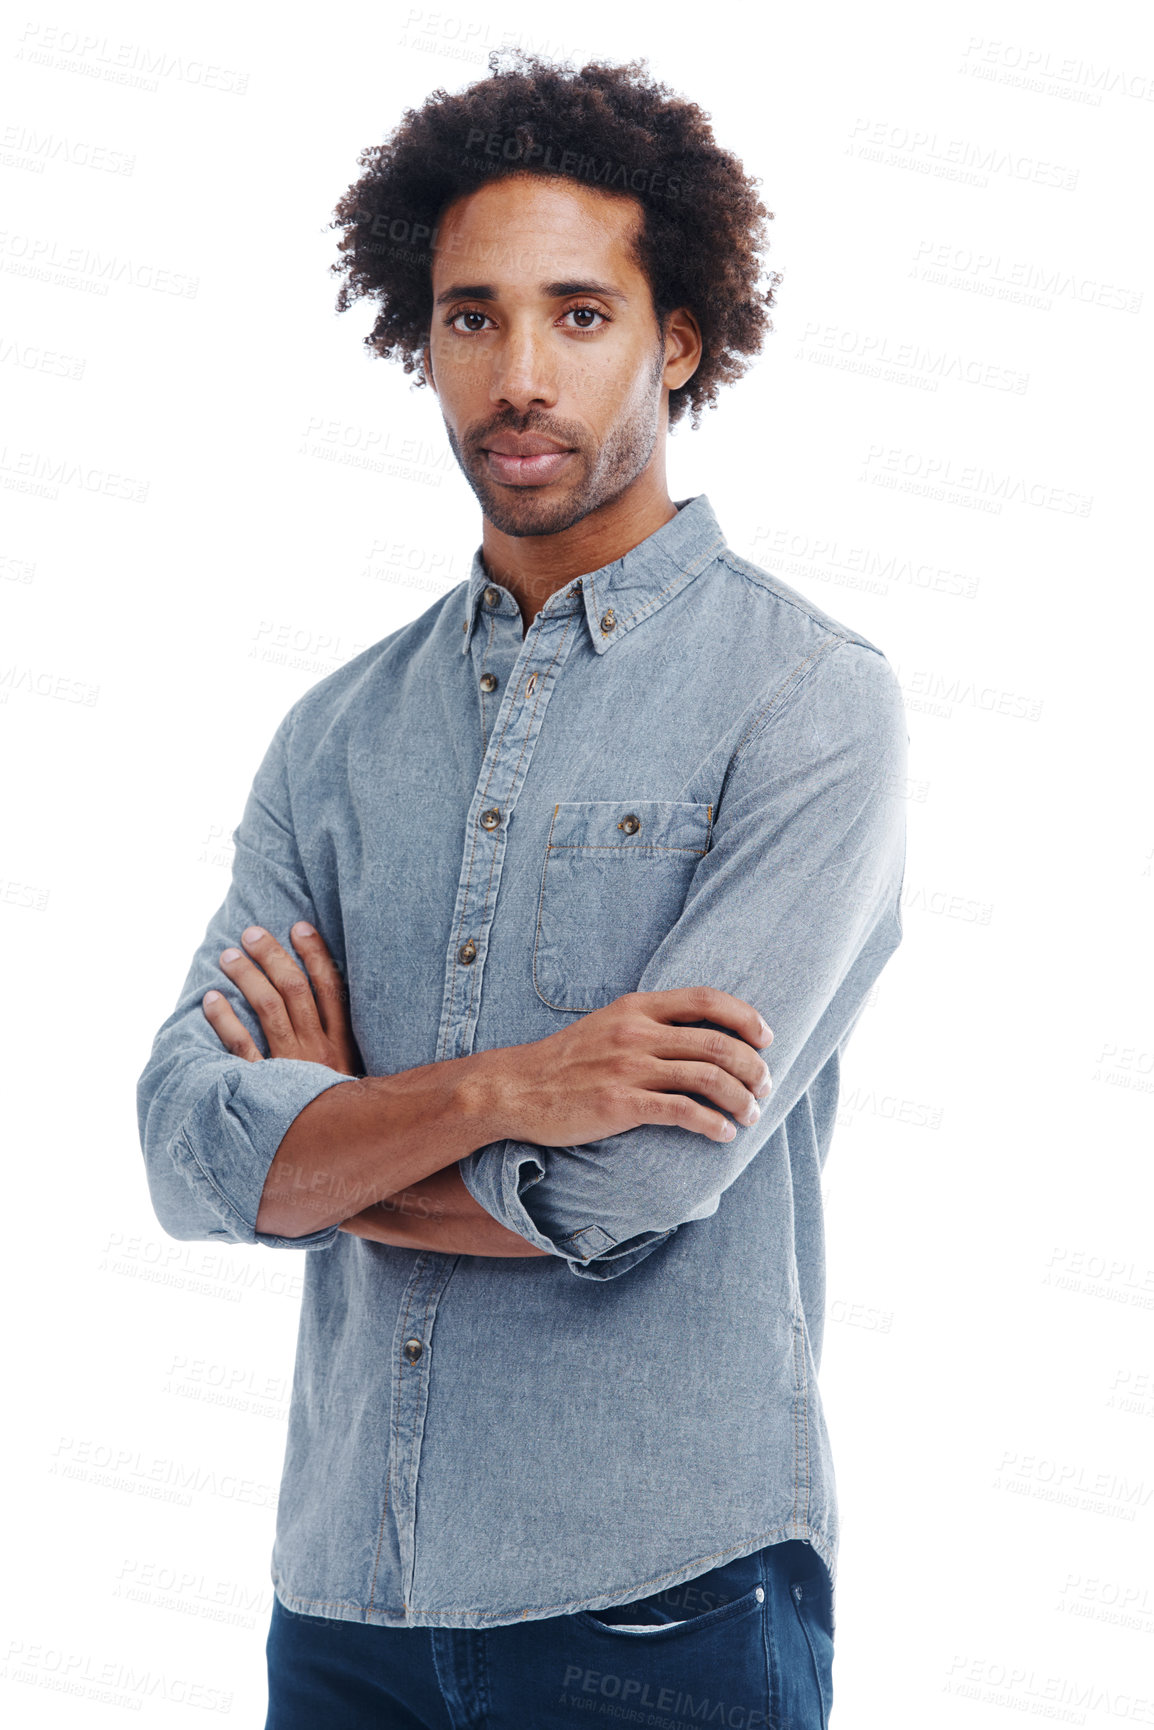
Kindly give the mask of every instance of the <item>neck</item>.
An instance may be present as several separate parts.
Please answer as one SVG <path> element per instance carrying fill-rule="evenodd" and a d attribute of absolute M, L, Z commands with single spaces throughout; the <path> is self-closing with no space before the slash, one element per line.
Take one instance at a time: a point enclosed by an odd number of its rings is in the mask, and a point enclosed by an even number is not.
<path fill-rule="evenodd" d="M 577 577 L 599 569 L 630 551 L 677 514 L 663 475 L 643 475 L 619 497 L 594 510 L 571 527 L 553 535 L 516 537 L 503 533 L 484 518 L 482 557 L 487 574 L 508 589 L 518 601 L 526 630 L 549 597 Z"/>

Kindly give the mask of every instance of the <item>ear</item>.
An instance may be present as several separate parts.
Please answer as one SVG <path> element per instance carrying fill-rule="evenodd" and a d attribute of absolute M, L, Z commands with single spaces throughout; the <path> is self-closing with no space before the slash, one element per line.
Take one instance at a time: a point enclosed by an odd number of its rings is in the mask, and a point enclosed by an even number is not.
<path fill-rule="evenodd" d="M 667 320 L 665 338 L 666 363 L 662 382 L 671 390 L 679 388 L 686 383 L 697 369 L 702 356 L 703 342 L 700 327 L 692 312 L 685 306 L 671 313 Z"/>
<path fill-rule="evenodd" d="M 435 394 L 437 389 L 433 374 L 430 349 L 427 342 L 422 351 L 421 364 L 421 370 L 426 382 Z"/>

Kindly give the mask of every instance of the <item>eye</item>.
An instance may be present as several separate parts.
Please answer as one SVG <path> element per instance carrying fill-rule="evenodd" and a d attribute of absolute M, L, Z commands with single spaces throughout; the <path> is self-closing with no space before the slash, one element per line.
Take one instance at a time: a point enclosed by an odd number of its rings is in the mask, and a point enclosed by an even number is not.
<path fill-rule="evenodd" d="M 456 321 L 461 317 L 485 320 L 489 316 L 477 308 L 464 308 L 448 316 L 444 322 L 448 328 L 457 328 Z M 474 326 L 469 329 L 474 332 L 482 327 Z M 460 333 L 465 334 L 471 333 L 468 330 Z"/>
<path fill-rule="evenodd" d="M 613 321 L 597 307 L 585 303 L 568 308 L 562 316 L 566 318 L 571 315 L 592 314 L 601 319 L 606 324 Z M 603 326 L 589 323 L 581 323 L 572 328 L 583 330 L 597 330 Z"/>

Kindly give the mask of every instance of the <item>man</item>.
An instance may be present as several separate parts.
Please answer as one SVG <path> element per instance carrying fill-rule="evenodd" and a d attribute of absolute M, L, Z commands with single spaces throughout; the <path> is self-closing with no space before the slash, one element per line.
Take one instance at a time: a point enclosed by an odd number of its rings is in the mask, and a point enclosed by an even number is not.
<path fill-rule="evenodd" d="M 138 1084 L 141 1136 L 155 1213 L 170 1235 L 309 1250 L 272 1572 L 268 1730 L 378 1726 L 544 1730 L 608 1713 L 625 1721 L 823 1730 L 829 1721 L 837 1528 L 834 1476 L 818 1387 L 825 1291 L 820 1179 L 836 1112 L 841 1052 L 900 932 L 906 730 L 897 678 L 877 647 L 729 549 L 706 497 L 671 501 L 663 465 L 668 424 L 738 375 L 768 322 L 756 286 L 764 209 L 697 109 L 625 67 L 562 73 L 524 55 L 521 66 L 411 113 L 340 206 L 350 293 L 375 293 L 383 309 L 370 339 L 435 390 L 453 450 L 483 509 L 483 537 L 468 581 L 305 693 L 277 728 L 236 831 L 233 878 Z"/>

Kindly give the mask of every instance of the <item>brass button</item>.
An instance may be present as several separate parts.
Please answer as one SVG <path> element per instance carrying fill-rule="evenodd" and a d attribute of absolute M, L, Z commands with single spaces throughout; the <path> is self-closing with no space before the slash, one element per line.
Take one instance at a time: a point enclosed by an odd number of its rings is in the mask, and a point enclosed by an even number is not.
<path fill-rule="evenodd" d="M 413 1337 L 404 1342 L 403 1350 L 407 1361 L 411 1364 L 416 1364 L 422 1354 L 423 1346 L 421 1340 Z"/>
<path fill-rule="evenodd" d="M 640 830 L 641 826 L 640 819 L 634 814 L 629 814 L 619 822 L 617 826 L 628 834 L 635 834 Z"/>
<path fill-rule="evenodd" d="M 488 809 L 481 814 L 480 823 L 488 830 L 492 830 L 499 826 L 501 820 L 498 808 L 494 807 Z"/>
<path fill-rule="evenodd" d="M 472 964 L 476 957 L 476 944 L 471 938 L 459 947 L 457 954 L 459 961 L 466 966 Z"/>
<path fill-rule="evenodd" d="M 603 632 L 608 632 L 615 628 L 617 622 L 613 608 L 609 608 L 602 617 L 600 623 Z"/>
<path fill-rule="evenodd" d="M 498 680 L 496 676 L 491 672 L 487 672 L 480 678 L 480 684 L 482 689 L 487 692 L 491 692 L 497 688 Z"/>
<path fill-rule="evenodd" d="M 535 671 L 530 677 L 527 683 L 525 691 L 525 697 L 527 698 L 532 695 L 536 687 L 538 675 Z"/>
<path fill-rule="evenodd" d="M 488 605 L 495 607 L 500 603 L 501 596 L 498 588 L 492 586 L 485 588 L 484 595 L 484 599 Z"/>

